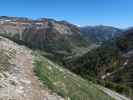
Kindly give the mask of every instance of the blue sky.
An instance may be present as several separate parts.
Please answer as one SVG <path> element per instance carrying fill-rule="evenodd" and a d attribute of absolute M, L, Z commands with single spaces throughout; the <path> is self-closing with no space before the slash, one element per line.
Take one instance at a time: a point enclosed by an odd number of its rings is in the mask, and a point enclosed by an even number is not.
<path fill-rule="evenodd" d="M 17 16 L 35 18 L 46 17 L 53 18 L 59 20 L 66 20 L 74 24 L 83 25 L 81 26 L 88 25 L 107 25 L 125 28 L 131 26 L 133 26 L 133 0 L 0 0 L 0 16 Z"/>

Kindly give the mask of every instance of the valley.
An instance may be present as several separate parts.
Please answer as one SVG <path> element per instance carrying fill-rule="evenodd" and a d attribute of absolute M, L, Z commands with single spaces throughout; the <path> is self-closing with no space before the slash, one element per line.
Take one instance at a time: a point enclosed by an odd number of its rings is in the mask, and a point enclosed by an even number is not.
<path fill-rule="evenodd" d="M 1 51 L 0 60 L 0 99 L 3 100 L 132 100 L 133 91 L 132 76 L 132 60 L 133 52 L 132 54 L 133 46 L 133 29 L 126 29 L 125 30 L 107 26 L 101 26 L 80 28 L 66 21 L 57 21 L 53 19 L 43 18 L 33 20 L 28 18 L 16 17 L 0 16 L 0 53 Z"/>

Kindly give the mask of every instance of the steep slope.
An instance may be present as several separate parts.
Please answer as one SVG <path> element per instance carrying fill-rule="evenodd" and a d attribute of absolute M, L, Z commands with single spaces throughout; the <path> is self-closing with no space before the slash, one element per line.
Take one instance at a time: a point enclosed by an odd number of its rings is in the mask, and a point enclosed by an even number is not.
<path fill-rule="evenodd" d="M 40 53 L 36 52 L 35 55 L 38 55 L 35 57 L 35 61 L 34 63 L 36 67 L 35 66 L 35 71 L 40 80 L 45 84 L 47 84 L 49 88 L 56 92 L 68 100 L 131 100 L 127 98 L 118 94 L 113 91 L 111 92 L 114 94 L 107 95 L 108 93 L 109 90 L 109 89 L 103 90 L 100 88 L 104 88 L 95 84 L 90 81 L 87 81 L 78 76 L 66 69 L 65 69 L 49 60 L 46 58 L 38 54 Z M 120 98 L 122 99 L 117 99 Z"/>
<path fill-rule="evenodd" d="M 104 26 L 100 25 L 102 26 L 95 26 L 91 27 L 91 26 L 82 27 L 80 28 L 81 32 L 81 34 L 87 41 L 95 43 L 100 43 L 104 41 L 112 39 L 112 38 L 120 36 L 123 30 L 109 26 Z"/>
<path fill-rule="evenodd" d="M 38 52 L 34 54 L 32 51 L 24 46 L 21 46 L 5 38 L 1 37 L 0 38 L 0 52 L 2 53 L 0 56 L 0 65 L 1 63 L 0 70 L 0 99 L 3 100 L 31 100 L 64 100 L 63 98 L 57 95 L 58 94 L 62 96 L 67 100 L 115 100 L 109 96 L 101 90 L 96 85 L 91 82 L 89 82 L 61 67 L 51 61 L 40 55 L 39 54 Z M 41 81 L 41 82 L 38 79 L 35 75 L 34 70 Z M 41 83 L 42 82 L 44 86 L 44 88 Z M 34 63 L 35 66 L 33 66 L 33 61 Z M 33 54 L 35 55 L 31 55 L 31 53 Z"/>
<path fill-rule="evenodd" d="M 65 100 L 59 96 L 50 93 L 50 92 L 47 88 L 39 87 L 41 86 L 40 83 L 35 75 L 33 71 L 32 59 L 33 57 L 31 54 L 31 50 L 23 46 L 20 46 L 13 42 L 9 40 L 2 37 L 0 37 L 0 53 L 1 51 L 0 58 L 0 99 L 3 100 Z"/>

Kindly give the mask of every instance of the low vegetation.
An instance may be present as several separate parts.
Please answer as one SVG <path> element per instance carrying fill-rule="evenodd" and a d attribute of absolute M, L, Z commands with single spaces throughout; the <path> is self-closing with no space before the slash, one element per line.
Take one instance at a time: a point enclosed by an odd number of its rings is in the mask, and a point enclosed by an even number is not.
<path fill-rule="evenodd" d="M 39 57 L 35 58 L 34 64 L 35 66 L 34 71 L 35 69 L 36 74 L 42 82 L 55 92 L 67 99 L 70 100 L 113 100 L 113 99 L 101 91 L 97 88 L 95 86 L 91 81 L 89 82 L 76 75 L 61 67 L 47 59 L 41 56 L 37 56 Z"/>
<path fill-rule="evenodd" d="M 132 54 L 127 58 L 122 55 L 126 55 L 128 52 L 133 50 L 133 43 L 132 32 L 125 36 L 112 40 L 108 41 L 100 46 L 100 47 L 95 49 L 76 59 L 75 59 L 68 63 L 67 61 L 65 64 L 65 66 L 72 71 L 80 75 L 86 79 L 91 79 L 87 77 L 93 77 L 92 80 L 92 81 L 96 81 L 95 82 L 118 92 L 125 95 L 130 96 L 132 97 L 133 93 L 133 86 L 132 82 L 133 82 L 132 78 L 133 70 L 132 65 L 133 67 L 132 58 Z M 104 77 L 104 78 L 101 77 L 105 76 Z"/>

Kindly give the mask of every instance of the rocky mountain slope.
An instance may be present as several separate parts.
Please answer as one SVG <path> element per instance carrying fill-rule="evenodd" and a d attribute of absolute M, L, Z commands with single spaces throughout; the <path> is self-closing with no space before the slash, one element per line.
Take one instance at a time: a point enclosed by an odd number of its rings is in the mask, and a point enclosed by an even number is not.
<path fill-rule="evenodd" d="M 81 47 L 86 47 L 88 46 L 88 42 L 87 42 L 80 36 L 80 32 L 79 28 L 65 21 L 56 21 L 52 19 L 47 19 L 45 18 L 34 20 L 26 18 L 12 17 L 3 16 L 1 17 L 0 18 L 0 35 L 8 37 L 15 41 L 26 44 L 30 47 L 40 49 L 44 49 L 47 51 L 62 54 L 67 55 L 68 53 L 72 53 L 74 48 Z"/>
<path fill-rule="evenodd" d="M 1 51 L 0 58 L 0 99 L 3 100 L 65 100 L 59 96 L 55 94 L 53 94 L 46 88 L 41 87 L 41 83 L 40 82 L 33 71 L 33 57 L 31 54 L 31 50 L 23 46 L 21 46 L 5 38 L 1 37 L 0 38 L 0 53 Z"/>

